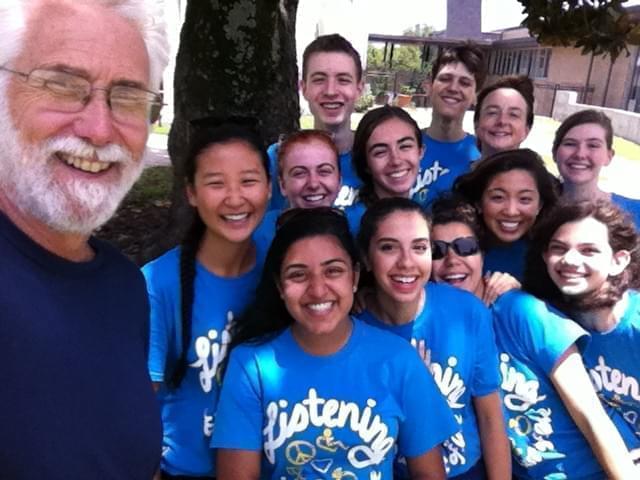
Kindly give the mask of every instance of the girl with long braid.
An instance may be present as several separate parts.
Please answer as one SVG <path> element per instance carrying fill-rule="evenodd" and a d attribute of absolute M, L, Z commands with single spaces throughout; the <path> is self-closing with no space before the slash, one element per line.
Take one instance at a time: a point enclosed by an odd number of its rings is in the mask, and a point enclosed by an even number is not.
<path fill-rule="evenodd" d="M 209 447 L 219 392 L 219 384 L 216 374 L 217 367 L 226 356 L 230 325 L 252 299 L 261 270 L 263 255 L 252 241 L 252 234 L 264 215 L 270 193 L 267 157 L 260 139 L 253 130 L 244 125 L 228 123 L 223 125 L 197 128 L 186 163 L 186 191 L 189 202 L 194 208 L 193 223 L 181 245 L 143 267 L 151 305 L 151 324 L 149 371 L 158 391 L 164 427 L 162 470 L 162 479 L 201 477 L 210 479 L 215 476 L 214 454 Z"/>

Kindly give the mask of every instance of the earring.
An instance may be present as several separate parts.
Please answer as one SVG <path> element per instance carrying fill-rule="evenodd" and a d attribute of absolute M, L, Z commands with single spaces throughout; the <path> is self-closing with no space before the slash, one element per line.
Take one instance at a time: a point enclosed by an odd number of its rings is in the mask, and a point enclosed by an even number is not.
<path fill-rule="evenodd" d="M 353 288 L 353 293 L 356 293 L 357 291 L 357 286 L 354 285 Z"/>

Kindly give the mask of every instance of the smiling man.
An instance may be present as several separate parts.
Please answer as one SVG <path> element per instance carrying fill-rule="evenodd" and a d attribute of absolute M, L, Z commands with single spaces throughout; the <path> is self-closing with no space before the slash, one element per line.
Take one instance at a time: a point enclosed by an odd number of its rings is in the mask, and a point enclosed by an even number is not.
<path fill-rule="evenodd" d="M 419 173 L 412 191 L 412 198 L 423 205 L 430 203 L 438 194 L 450 190 L 456 178 L 470 169 L 471 163 L 480 157 L 475 137 L 463 130 L 463 122 L 466 111 L 475 103 L 477 90 L 481 88 L 486 76 L 486 66 L 483 52 L 475 45 L 468 43 L 457 47 L 443 50 L 438 56 L 433 67 L 431 80 L 424 85 L 432 105 L 432 120 L 430 125 L 423 133 L 423 141 L 425 152 L 421 160 Z"/>
<path fill-rule="evenodd" d="M 360 181 L 352 167 L 351 154 L 354 133 L 351 128 L 351 116 L 354 110 L 355 103 L 361 95 L 364 87 L 362 75 L 362 64 L 358 53 L 348 40 L 337 34 L 332 34 L 318 37 L 306 47 L 303 56 L 302 76 L 300 87 L 314 118 L 314 128 L 330 133 L 339 153 L 339 160 L 342 179 L 342 185 L 335 203 L 337 207 L 344 208 L 355 203 L 360 185 Z M 282 209 L 285 205 L 285 200 L 274 181 L 271 209 Z M 278 178 L 277 167 L 277 143 L 269 148 L 272 178 Z"/>
<path fill-rule="evenodd" d="M 108 220 L 141 171 L 151 109 L 161 103 L 156 90 L 169 53 L 159 1 L 107 0 L 4 0 L 0 9 L 0 36 L 4 41 L 0 57 L 0 158 L 3 173 L 0 180 L 0 337 L 4 340 L 0 355 L 4 393 L 0 406 L 5 415 L 0 435 L 0 461 L 3 479 L 106 478 L 110 479 L 151 478 L 159 463 L 161 424 L 146 369 L 148 310 L 144 281 L 136 268 L 110 246 L 92 237 L 91 232 Z"/>

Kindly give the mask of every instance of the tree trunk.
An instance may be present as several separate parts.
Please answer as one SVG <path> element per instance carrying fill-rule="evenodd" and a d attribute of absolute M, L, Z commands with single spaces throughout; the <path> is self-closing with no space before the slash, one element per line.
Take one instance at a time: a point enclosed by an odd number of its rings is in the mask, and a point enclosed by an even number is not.
<path fill-rule="evenodd" d="M 190 133 L 189 122 L 194 119 L 214 115 L 220 117 L 235 115 L 255 117 L 258 121 L 258 128 L 267 142 L 274 142 L 280 133 L 295 130 L 299 125 L 299 107 L 297 91 L 297 71 L 295 41 L 295 23 L 298 0 L 192 0 L 188 2 L 177 55 L 174 82 L 175 115 L 169 136 L 168 149 L 174 169 L 172 204 L 168 226 L 144 249 L 142 261 L 149 260 L 177 243 L 189 221 L 190 211 L 184 192 L 184 162 Z"/>

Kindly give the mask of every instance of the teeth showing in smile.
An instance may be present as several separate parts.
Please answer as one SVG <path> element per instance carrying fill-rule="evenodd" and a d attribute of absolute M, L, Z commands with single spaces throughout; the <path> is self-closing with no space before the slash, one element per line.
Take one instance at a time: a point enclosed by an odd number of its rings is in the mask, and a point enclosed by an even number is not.
<path fill-rule="evenodd" d="M 417 276 L 393 276 L 391 277 L 393 281 L 405 284 L 409 284 L 413 283 L 417 280 Z"/>
<path fill-rule="evenodd" d="M 570 163 L 568 164 L 569 168 L 576 170 L 585 170 L 589 168 L 590 168 L 589 165 L 581 163 Z"/>
<path fill-rule="evenodd" d="M 392 178 L 400 178 L 406 176 L 409 172 L 408 168 L 407 170 L 403 170 L 390 173 L 389 176 Z"/>
<path fill-rule="evenodd" d="M 303 196 L 304 200 L 308 202 L 318 202 L 324 199 L 325 197 L 325 195 L 317 194 L 318 195 L 313 195 Z"/>
<path fill-rule="evenodd" d="M 67 155 L 62 153 L 58 153 L 58 157 L 62 159 L 66 164 L 72 166 L 77 169 L 87 172 L 93 173 L 97 173 L 105 170 L 109 168 L 112 164 L 108 162 L 103 162 L 95 160 L 89 160 L 86 158 Z"/>
<path fill-rule="evenodd" d="M 243 213 L 239 214 L 235 214 L 223 215 L 223 218 L 228 221 L 233 221 L 233 222 L 237 221 L 241 221 L 247 218 L 250 215 L 247 213 Z"/>
<path fill-rule="evenodd" d="M 515 230 L 519 227 L 519 222 L 515 222 L 501 221 L 499 223 L 503 230 Z"/>
<path fill-rule="evenodd" d="M 467 274 L 449 274 L 451 275 L 447 275 L 443 278 L 448 282 L 452 282 L 461 281 L 467 278 Z"/>
<path fill-rule="evenodd" d="M 584 274 L 573 272 L 560 272 L 560 276 L 566 279 L 580 279 L 584 277 Z"/>
<path fill-rule="evenodd" d="M 342 104 L 340 103 L 323 103 L 322 106 L 324 108 L 332 110 L 333 109 L 338 109 L 342 107 Z"/>
<path fill-rule="evenodd" d="M 330 309 L 332 305 L 333 302 L 322 302 L 324 303 L 310 304 L 309 303 L 308 308 L 316 312 L 322 312 Z"/>

